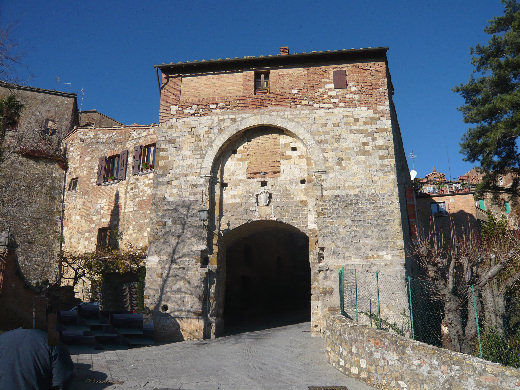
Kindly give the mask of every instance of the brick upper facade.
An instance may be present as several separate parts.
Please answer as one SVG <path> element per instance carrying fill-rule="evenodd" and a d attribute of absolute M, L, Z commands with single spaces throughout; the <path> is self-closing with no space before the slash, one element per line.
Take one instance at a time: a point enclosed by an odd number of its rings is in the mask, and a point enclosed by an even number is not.
<path fill-rule="evenodd" d="M 387 73 L 386 58 L 386 48 L 356 50 L 320 53 L 298 54 L 273 57 L 215 61 L 180 64 L 165 64 L 156 66 L 162 71 L 160 111 L 159 116 L 160 123 L 175 118 L 204 116 L 229 111 L 239 111 L 271 107 L 288 108 L 332 108 L 336 107 L 353 108 L 361 106 L 376 110 L 387 103 L 387 92 L 393 90 Z M 267 72 L 269 76 L 269 94 L 255 94 L 255 72 Z M 333 71 L 346 71 L 347 88 L 334 88 Z"/>

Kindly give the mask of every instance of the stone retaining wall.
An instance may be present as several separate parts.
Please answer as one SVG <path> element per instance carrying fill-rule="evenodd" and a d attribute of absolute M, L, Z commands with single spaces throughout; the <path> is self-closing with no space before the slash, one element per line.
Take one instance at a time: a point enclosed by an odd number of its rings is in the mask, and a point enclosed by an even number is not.
<path fill-rule="evenodd" d="M 487 361 L 471 356 L 442 349 L 377 329 L 356 325 L 341 315 L 329 315 L 326 319 L 326 327 L 325 336 L 327 344 L 327 354 L 329 362 L 339 370 L 349 376 L 359 379 L 376 388 L 393 389 L 458 389 L 463 390 L 480 389 L 520 389 L 520 370 Z"/>

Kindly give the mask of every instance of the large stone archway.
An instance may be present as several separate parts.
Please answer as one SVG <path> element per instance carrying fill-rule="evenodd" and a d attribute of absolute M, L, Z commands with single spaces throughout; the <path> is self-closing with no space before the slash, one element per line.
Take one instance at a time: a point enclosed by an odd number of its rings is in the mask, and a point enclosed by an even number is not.
<path fill-rule="evenodd" d="M 303 272 L 309 280 L 303 283 L 309 295 L 305 309 L 310 313 L 310 277 L 312 265 L 308 266 L 309 258 L 316 258 L 317 229 L 315 204 L 316 200 L 315 165 L 305 143 L 289 131 L 273 126 L 254 126 L 236 132 L 223 143 L 213 161 L 208 182 L 209 209 L 208 228 L 208 255 L 210 265 L 216 266 L 214 289 L 211 294 L 215 303 L 210 313 L 217 334 L 222 333 L 226 317 L 234 308 L 229 296 L 228 278 L 252 277 L 257 275 L 254 289 L 261 289 L 259 278 L 264 278 L 267 284 L 274 284 L 273 297 L 259 296 L 255 291 L 242 293 L 262 302 L 255 306 L 256 311 L 268 310 L 266 306 L 277 295 L 284 295 L 282 282 L 275 282 L 277 276 L 266 273 L 269 268 L 276 275 L 278 263 L 286 263 L 291 245 L 285 246 L 275 238 L 277 231 L 281 234 L 299 234 L 305 237 L 305 263 L 309 272 Z M 259 245 L 263 240 L 281 252 L 256 260 L 266 266 L 244 270 L 245 264 L 236 273 L 227 268 L 228 261 L 244 261 L 244 251 Z M 242 251 L 241 260 L 235 260 L 237 251 Z M 238 284 L 248 285 L 248 281 L 234 280 Z M 229 257 L 229 248 L 234 254 Z M 262 310 L 257 305 L 263 305 Z"/>

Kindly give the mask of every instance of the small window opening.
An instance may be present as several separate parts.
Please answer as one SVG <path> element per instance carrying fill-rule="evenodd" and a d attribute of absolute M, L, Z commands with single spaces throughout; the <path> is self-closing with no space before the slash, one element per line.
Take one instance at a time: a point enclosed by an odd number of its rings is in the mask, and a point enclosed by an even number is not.
<path fill-rule="evenodd" d="M 432 216 L 445 216 L 447 215 L 447 211 L 446 204 L 445 202 L 433 202 L 430 204 Z"/>
<path fill-rule="evenodd" d="M 223 188 L 227 188 L 228 187 L 228 183 L 223 182 L 221 185 Z"/>
<path fill-rule="evenodd" d="M 300 184 L 305 184 L 306 182 L 306 180 L 305 179 L 301 179 L 300 182 Z"/>
<path fill-rule="evenodd" d="M 270 90 L 269 75 L 269 71 L 257 71 L 254 75 L 255 91 L 255 95 L 268 94 L 269 94 Z"/>
<path fill-rule="evenodd" d="M 43 133 L 45 135 L 53 136 L 56 135 L 57 129 L 57 125 L 55 121 L 51 119 L 46 119 L 44 124 Z"/>
<path fill-rule="evenodd" d="M 161 311 L 166 312 L 168 311 L 168 305 L 164 304 L 161 306 Z"/>
<path fill-rule="evenodd" d="M 267 181 L 261 181 L 260 184 L 261 182 L 261 187 L 263 187 L 267 186 Z"/>
<path fill-rule="evenodd" d="M 295 146 L 291 146 L 291 151 L 297 151 L 297 147 Z"/>
<path fill-rule="evenodd" d="M 78 178 L 72 178 L 69 184 L 68 190 L 71 191 L 76 191 L 77 189 L 78 182 Z"/>
<path fill-rule="evenodd" d="M 97 250 L 101 250 L 109 248 L 110 234 L 110 230 L 107 226 L 103 228 L 99 228 L 98 230 L 97 241 Z"/>

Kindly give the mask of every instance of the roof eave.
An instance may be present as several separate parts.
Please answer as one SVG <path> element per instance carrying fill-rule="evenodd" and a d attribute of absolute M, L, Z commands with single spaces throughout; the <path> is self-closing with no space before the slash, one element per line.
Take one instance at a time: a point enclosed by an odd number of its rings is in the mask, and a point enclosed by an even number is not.
<path fill-rule="evenodd" d="M 330 61 L 372 57 L 380 57 L 386 60 L 386 53 L 389 47 L 377 47 L 375 48 L 369 48 L 355 49 L 301 53 L 286 55 L 279 55 L 252 57 L 232 58 L 186 62 L 163 64 L 154 65 L 154 67 L 161 70 L 176 71 L 180 73 L 187 71 L 195 71 L 203 68 L 210 69 L 224 66 L 237 69 L 258 66 L 272 66 L 295 65 L 306 62 L 319 61 L 328 62 Z"/>

